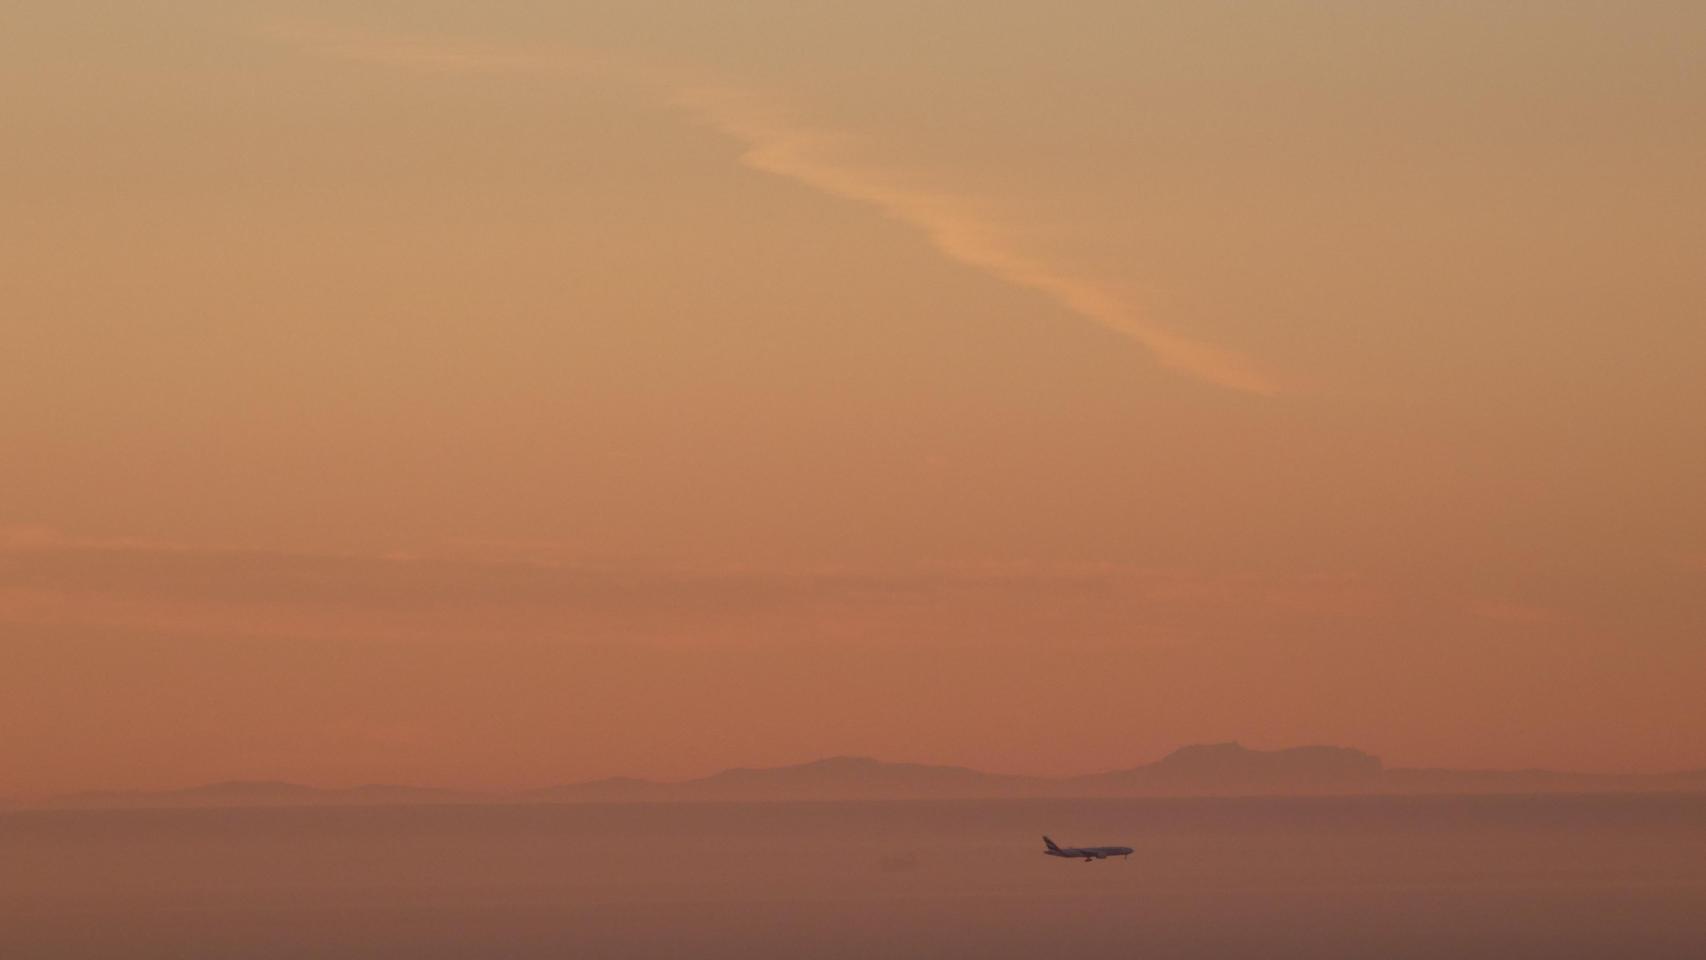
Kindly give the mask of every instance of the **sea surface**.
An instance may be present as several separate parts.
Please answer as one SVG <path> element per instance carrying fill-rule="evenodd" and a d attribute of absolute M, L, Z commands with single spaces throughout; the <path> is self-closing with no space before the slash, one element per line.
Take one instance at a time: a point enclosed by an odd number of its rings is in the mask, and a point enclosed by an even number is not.
<path fill-rule="evenodd" d="M 652 958 L 884 957 L 1407 958 L 1706 958 L 1706 796 L 1594 796 L 486 806 L 20 812 L 0 814 L 0 958 Z M 1088 864 L 1042 856 L 1041 833 L 1063 843 L 1132 845 L 1132 857 Z"/>

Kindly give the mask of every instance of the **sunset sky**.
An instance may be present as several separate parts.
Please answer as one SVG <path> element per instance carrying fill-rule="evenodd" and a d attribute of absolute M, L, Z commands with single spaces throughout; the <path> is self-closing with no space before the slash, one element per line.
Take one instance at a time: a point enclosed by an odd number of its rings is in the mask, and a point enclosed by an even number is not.
<path fill-rule="evenodd" d="M 22 0 L 0 28 L 0 797 L 251 778 L 511 788 L 622 774 L 669 778 L 846 753 L 1036 774 L 1130 767 L 1190 742 L 1357 745 L 1396 765 L 1646 771 L 1706 767 L 1706 7 L 1686 2 L 805 2 L 237 0 L 107 4 Z"/>

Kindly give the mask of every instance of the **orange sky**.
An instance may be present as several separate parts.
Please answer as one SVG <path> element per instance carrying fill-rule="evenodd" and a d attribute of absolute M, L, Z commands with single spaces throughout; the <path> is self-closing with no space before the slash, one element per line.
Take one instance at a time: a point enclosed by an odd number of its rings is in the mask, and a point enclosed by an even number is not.
<path fill-rule="evenodd" d="M 1705 94 L 1696 65 L 1706 8 L 1677 4 L 1028 3 L 479 4 L 206 0 L 95 11 L 29 0 L 0 38 L 0 218 L 0 796 L 249 777 L 504 787 L 622 774 L 671 777 L 841 753 L 1060 774 L 1131 765 L 1193 740 L 1359 745 L 1396 764 L 1650 770 L 1706 766 L 1706 449 Z"/>

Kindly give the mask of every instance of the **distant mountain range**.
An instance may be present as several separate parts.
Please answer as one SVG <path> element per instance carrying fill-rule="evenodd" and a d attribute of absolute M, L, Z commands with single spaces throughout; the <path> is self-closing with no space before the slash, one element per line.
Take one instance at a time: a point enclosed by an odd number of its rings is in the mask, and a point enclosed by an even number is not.
<path fill-rule="evenodd" d="M 1271 751 L 1252 750 L 1235 743 L 1186 746 L 1153 763 L 1097 774 L 1051 778 L 987 773 L 963 767 L 884 762 L 863 757 L 835 757 L 794 765 L 764 768 L 736 768 L 698 779 L 668 782 L 616 777 L 508 794 L 492 794 L 413 787 L 376 785 L 344 789 L 322 789 L 281 782 L 230 782 L 166 792 L 99 792 L 64 795 L 40 805 L 55 808 L 92 808 L 407 805 L 470 803 L 684 802 L 1038 798 L 1102 798 L 1156 796 L 1202 796 L 1706 791 L 1706 770 L 1650 775 L 1578 774 L 1539 770 L 1501 771 L 1385 768 L 1378 757 L 1349 747 L 1305 746 Z"/>
<path fill-rule="evenodd" d="M 168 807 L 323 806 L 400 805 L 447 803 L 488 802 L 502 799 L 476 793 L 408 786 L 372 785 L 340 789 L 324 789 L 284 782 L 264 781 L 230 781 L 171 791 L 109 791 L 74 793 L 53 798 L 45 806 L 62 808 Z"/>

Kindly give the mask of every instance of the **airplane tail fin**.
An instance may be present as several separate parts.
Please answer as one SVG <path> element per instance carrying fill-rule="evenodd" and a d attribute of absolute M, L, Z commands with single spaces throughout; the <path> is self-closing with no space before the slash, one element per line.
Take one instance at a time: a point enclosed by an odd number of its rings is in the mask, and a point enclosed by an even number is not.
<path fill-rule="evenodd" d="M 1048 836 L 1044 835 L 1043 840 L 1048 851 L 1058 852 L 1060 849 Z"/>

